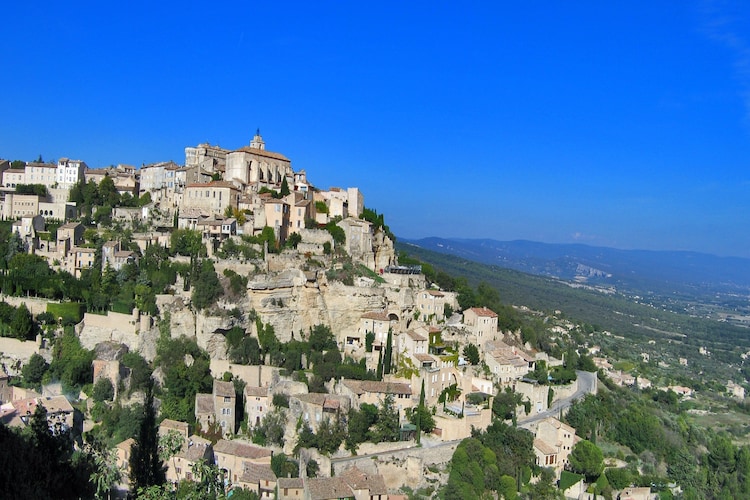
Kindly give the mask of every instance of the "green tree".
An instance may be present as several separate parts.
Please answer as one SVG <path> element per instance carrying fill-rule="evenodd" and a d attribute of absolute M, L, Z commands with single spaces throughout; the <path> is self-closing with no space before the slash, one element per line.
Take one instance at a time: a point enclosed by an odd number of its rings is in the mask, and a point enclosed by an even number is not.
<path fill-rule="evenodd" d="M 601 474 L 604 468 L 603 455 L 600 449 L 594 444 L 587 440 L 580 440 L 573 448 L 569 456 L 569 461 L 572 471 L 586 476 L 588 482 L 594 482 Z"/>
<path fill-rule="evenodd" d="M 271 463 L 271 468 L 276 476 L 280 478 L 295 477 L 299 477 L 299 464 L 285 455 L 284 453 L 276 453 L 272 456 Z"/>
<path fill-rule="evenodd" d="M 202 237 L 199 232 L 186 229 L 178 229 L 173 231 L 170 238 L 170 247 L 175 254 L 197 258 L 205 257 L 207 254 L 206 248 L 202 241 Z"/>
<path fill-rule="evenodd" d="M 101 200 L 101 203 L 110 207 L 114 207 L 118 205 L 120 200 L 120 196 L 115 186 L 113 179 L 108 175 L 106 175 L 100 182 L 98 186 L 99 199 Z"/>
<path fill-rule="evenodd" d="M 316 435 L 316 440 L 317 446 L 320 452 L 326 455 L 330 455 L 337 451 L 344 439 L 344 429 L 339 419 L 335 418 L 335 419 L 324 418 L 320 423 Z"/>
<path fill-rule="evenodd" d="M 257 444 L 264 446 L 273 445 L 284 446 L 285 438 L 285 431 L 287 420 L 285 411 L 281 408 L 274 408 L 272 411 L 267 413 L 259 425 L 253 431 L 253 441 Z"/>
<path fill-rule="evenodd" d="M 25 383 L 31 386 L 37 386 L 41 383 L 45 373 L 49 370 L 49 366 L 45 359 L 41 355 L 34 353 L 29 359 L 29 360 L 22 370 L 22 375 Z"/>
<path fill-rule="evenodd" d="M 373 436 L 375 442 L 394 442 L 399 440 L 400 436 L 399 414 L 398 410 L 395 406 L 393 396 L 389 393 L 383 400 L 379 408 L 377 421 L 374 427 Z"/>
<path fill-rule="evenodd" d="M 393 343 L 392 331 L 389 327 L 386 344 L 385 353 L 383 359 L 383 374 L 390 374 L 392 369 Z"/>
<path fill-rule="evenodd" d="M 245 336 L 242 339 L 236 347 L 231 349 L 229 355 L 231 360 L 236 363 L 246 365 L 257 365 L 261 363 L 261 351 L 258 341 L 255 337 Z"/>
<path fill-rule="evenodd" d="M 609 468 L 604 472 L 611 487 L 616 490 L 620 490 L 633 484 L 633 476 L 627 468 Z"/>
<path fill-rule="evenodd" d="M 283 197 L 287 196 L 291 193 L 286 177 L 283 177 L 280 189 L 280 193 L 281 197 Z"/>
<path fill-rule="evenodd" d="M 503 420 L 515 420 L 516 416 L 516 408 L 522 403 L 522 396 L 519 394 L 514 392 L 511 387 L 506 387 L 505 390 L 500 389 L 492 404 L 493 415 L 497 418 Z"/>
<path fill-rule="evenodd" d="M 285 245 L 288 248 L 292 248 L 296 249 L 298 245 L 302 240 L 302 238 L 300 234 L 296 232 L 292 232 L 287 238 Z"/>
<path fill-rule="evenodd" d="M 197 279 L 194 284 L 191 298 L 195 307 L 199 310 L 204 309 L 213 305 L 223 293 L 223 287 L 222 287 L 212 261 L 205 258 L 201 263 Z"/>
<path fill-rule="evenodd" d="M 153 388 L 153 383 L 150 383 L 147 388 L 144 409 L 145 414 L 138 433 L 131 448 L 130 467 L 130 474 L 131 486 L 133 493 L 137 493 L 140 489 L 163 484 L 166 480 L 165 473 L 166 471 L 159 454 L 158 428 L 156 422 L 156 411 L 154 407 Z"/>
<path fill-rule="evenodd" d="M 164 371 L 164 380 L 161 412 L 164 417 L 189 422 L 194 421 L 195 417 L 194 406 L 196 392 L 206 393 L 211 392 L 213 381 L 209 368 L 210 362 L 208 353 L 198 347 L 195 341 L 183 336 L 177 339 L 168 338 L 160 339 L 157 349 L 156 366 L 161 366 Z M 192 363 L 189 367 L 185 360 L 192 357 Z"/>
<path fill-rule="evenodd" d="M 129 391 L 132 392 L 146 389 L 148 385 L 148 381 L 151 379 L 152 371 L 150 366 L 143 356 L 136 352 L 128 352 L 123 355 L 121 362 L 122 365 L 130 369 L 130 382 Z"/>
<path fill-rule="evenodd" d="M 471 365 L 478 365 L 480 361 L 480 356 L 479 351 L 476 345 L 470 343 L 465 346 L 463 350 L 463 354 Z"/>
<path fill-rule="evenodd" d="M 94 461 L 94 469 L 90 477 L 90 481 L 96 488 L 96 498 L 100 499 L 111 498 L 111 490 L 121 479 L 122 473 L 117 463 L 117 456 L 115 451 L 111 449 L 102 449 L 92 453 Z"/>
<path fill-rule="evenodd" d="M 371 429 L 378 419 L 378 408 L 374 405 L 366 403 L 362 403 L 359 410 L 351 408 L 348 415 L 348 432 L 346 438 L 346 448 L 352 451 L 356 450 L 357 446 L 361 443 L 371 439 Z"/>
<path fill-rule="evenodd" d="M 554 483 L 555 479 L 555 474 L 553 469 L 549 468 L 543 468 L 540 475 L 540 479 L 535 483 L 530 486 L 530 498 L 544 500 L 562 500 L 564 497 L 562 493 L 556 487 Z"/>
<path fill-rule="evenodd" d="M 114 388 L 111 381 L 106 377 L 101 378 L 94 384 L 92 396 L 93 400 L 97 402 L 104 401 L 111 401 L 114 397 Z"/>

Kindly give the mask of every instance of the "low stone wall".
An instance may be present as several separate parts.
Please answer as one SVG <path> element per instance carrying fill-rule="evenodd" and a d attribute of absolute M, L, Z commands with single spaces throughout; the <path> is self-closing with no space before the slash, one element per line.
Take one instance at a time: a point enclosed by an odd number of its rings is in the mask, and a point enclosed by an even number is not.
<path fill-rule="evenodd" d="M 35 316 L 46 311 L 48 302 L 57 302 L 42 298 L 28 297 L 19 297 L 3 295 L 0 295 L 0 299 L 17 308 L 24 303 L 31 313 Z"/>
<path fill-rule="evenodd" d="M 554 391 L 553 402 L 570 397 L 578 390 L 578 379 L 570 384 L 563 386 L 551 386 Z"/>

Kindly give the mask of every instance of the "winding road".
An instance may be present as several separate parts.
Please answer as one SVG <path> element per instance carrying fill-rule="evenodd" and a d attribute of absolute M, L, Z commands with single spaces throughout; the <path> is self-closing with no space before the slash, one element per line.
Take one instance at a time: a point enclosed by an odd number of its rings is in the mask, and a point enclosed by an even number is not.
<path fill-rule="evenodd" d="M 571 405 L 573 401 L 583 398 L 586 394 L 596 394 L 598 380 L 596 373 L 581 371 L 577 371 L 578 388 L 574 393 L 567 397 L 554 402 L 549 409 L 535 414 L 521 417 L 517 419 L 518 426 L 526 428 L 532 426 L 539 421 L 551 416 L 557 418 L 561 412 L 567 409 Z"/>

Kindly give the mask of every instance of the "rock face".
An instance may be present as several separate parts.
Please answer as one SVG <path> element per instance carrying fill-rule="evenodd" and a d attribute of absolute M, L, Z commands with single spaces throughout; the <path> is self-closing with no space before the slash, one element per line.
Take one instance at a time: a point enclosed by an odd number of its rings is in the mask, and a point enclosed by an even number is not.
<path fill-rule="evenodd" d="M 378 229 L 375 234 L 373 242 L 374 258 L 374 269 L 376 272 L 396 263 L 395 252 L 393 242 L 385 233 L 382 229 Z"/>
<path fill-rule="evenodd" d="M 311 282 L 299 268 L 285 271 L 274 277 L 264 276 L 248 284 L 248 307 L 255 310 L 262 321 L 273 326 L 277 337 L 283 342 L 290 340 L 293 332 L 297 337 L 300 331 L 306 334 L 311 327 L 320 324 L 328 325 L 335 332 L 344 332 L 356 330 L 361 315 L 370 311 L 383 309 L 386 305 L 385 289 L 377 287 L 357 287 L 344 285 L 339 282 L 328 283 L 324 276 Z"/>

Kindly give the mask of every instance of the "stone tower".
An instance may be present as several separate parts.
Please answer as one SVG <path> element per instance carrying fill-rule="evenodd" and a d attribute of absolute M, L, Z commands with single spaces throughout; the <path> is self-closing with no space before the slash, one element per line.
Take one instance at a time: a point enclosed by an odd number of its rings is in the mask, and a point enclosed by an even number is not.
<path fill-rule="evenodd" d="M 250 148 L 262 150 L 265 150 L 265 144 L 260 134 L 260 132 L 258 128 L 255 135 L 250 143 Z"/>

